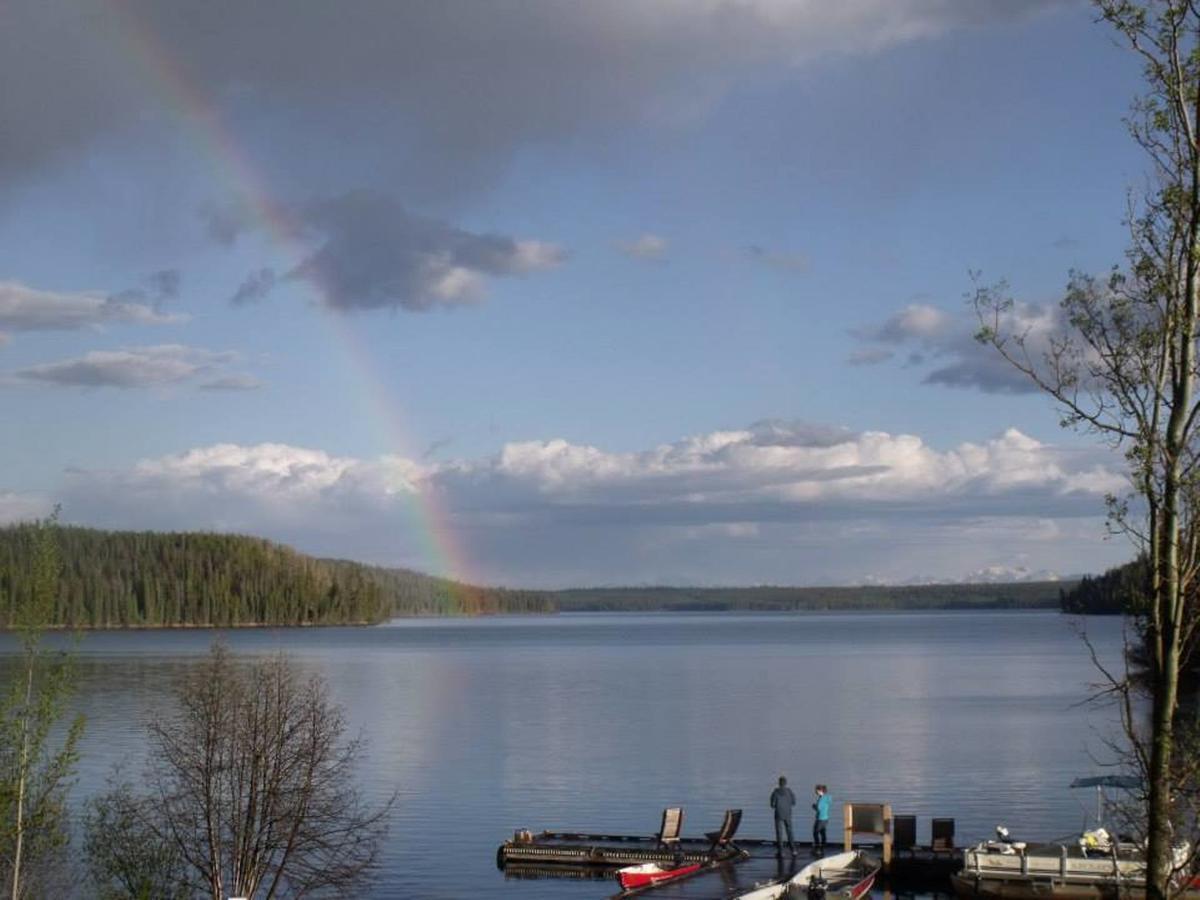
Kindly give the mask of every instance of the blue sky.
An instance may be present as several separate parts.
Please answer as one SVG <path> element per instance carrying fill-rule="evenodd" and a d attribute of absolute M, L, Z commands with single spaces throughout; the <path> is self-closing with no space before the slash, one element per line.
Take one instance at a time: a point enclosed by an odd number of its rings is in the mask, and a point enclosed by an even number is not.
<path fill-rule="evenodd" d="M 61 501 L 65 520 L 108 527 L 242 530 L 290 542 L 304 550 L 512 584 L 797 584 L 985 578 L 1101 570 L 1130 556 L 1128 544 L 1104 537 L 1103 494 L 1120 488 L 1120 461 L 1083 437 L 1060 430 L 1056 411 L 969 340 L 970 271 L 1008 280 L 1020 301 L 1055 304 L 1071 268 L 1100 272 L 1121 260 L 1126 188 L 1139 185 L 1144 165 L 1120 121 L 1139 85 L 1137 66 L 1083 3 L 1030 0 L 849 0 L 832 7 L 789 0 L 359 4 L 342 16 L 329 4 L 80 3 L 18 3 L 0 39 L 0 117 L 0 405 L 9 437 L 0 447 L 0 520 L 37 516 Z M 261 216 L 264 194 L 288 223 L 284 237 Z"/>

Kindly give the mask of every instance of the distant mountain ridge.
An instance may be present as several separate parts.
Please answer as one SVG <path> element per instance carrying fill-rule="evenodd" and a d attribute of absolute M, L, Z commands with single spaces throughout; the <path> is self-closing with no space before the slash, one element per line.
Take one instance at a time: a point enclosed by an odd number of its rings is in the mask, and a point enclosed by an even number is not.
<path fill-rule="evenodd" d="M 56 525 L 62 569 L 51 625 L 84 628 L 293 626 L 379 623 L 395 616 L 445 616 L 586 611 L 670 611 L 876 609 L 1057 608 L 1061 589 L 1074 587 L 1068 582 L 838 587 L 778 587 L 683 588 L 666 586 L 528 590 L 471 585 L 404 569 L 368 565 L 347 560 L 316 558 L 261 538 L 239 535 L 187 532 L 121 532 Z M 12 611 L 32 590 L 30 563 L 34 525 L 0 527 L 0 628 L 12 621 Z"/>

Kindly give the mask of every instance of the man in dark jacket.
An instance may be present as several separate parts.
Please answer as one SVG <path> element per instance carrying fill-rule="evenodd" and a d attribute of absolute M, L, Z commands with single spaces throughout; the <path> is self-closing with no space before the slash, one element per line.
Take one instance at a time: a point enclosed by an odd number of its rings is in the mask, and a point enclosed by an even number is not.
<path fill-rule="evenodd" d="M 783 776 L 779 776 L 778 785 L 770 795 L 770 804 L 774 811 L 774 818 L 777 852 L 777 856 L 782 856 L 782 832 L 786 831 L 789 850 L 793 856 L 795 851 L 792 829 L 792 812 L 796 799 L 791 789 L 787 787 L 787 779 Z"/>

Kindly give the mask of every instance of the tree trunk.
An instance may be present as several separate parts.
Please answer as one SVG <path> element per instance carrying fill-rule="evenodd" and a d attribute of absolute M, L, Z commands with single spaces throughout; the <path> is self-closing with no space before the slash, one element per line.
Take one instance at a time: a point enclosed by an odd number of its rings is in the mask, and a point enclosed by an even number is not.
<path fill-rule="evenodd" d="M 33 682 L 34 660 L 30 648 L 26 647 L 26 680 L 24 704 L 22 711 L 22 738 L 18 766 L 16 817 L 16 832 L 10 900 L 17 900 L 21 895 L 21 875 L 24 831 L 24 805 L 28 768 L 29 742 L 29 721 Z"/>
<path fill-rule="evenodd" d="M 1160 682 L 1156 686 L 1152 713 L 1153 721 L 1149 779 L 1148 840 L 1148 869 L 1147 888 L 1149 900 L 1164 900 L 1168 897 L 1173 864 L 1173 850 L 1170 789 L 1172 782 L 1171 771 L 1174 737 L 1174 712 L 1176 704 L 1178 663 L 1177 642 L 1169 635 L 1164 635 L 1165 666 Z"/>

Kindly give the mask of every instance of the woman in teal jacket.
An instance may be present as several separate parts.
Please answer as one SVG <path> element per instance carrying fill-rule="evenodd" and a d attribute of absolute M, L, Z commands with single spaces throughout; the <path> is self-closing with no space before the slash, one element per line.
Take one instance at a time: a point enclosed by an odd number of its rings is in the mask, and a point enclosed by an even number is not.
<path fill-rule="evenodd" d="M 831 806 L 831 799 L 824 784 L 815 785 L 816 801 L 811 805 L 815 812 L 815 818 L 813 828 L 813 852 L 824 852 L 827 838 L 827 828 Z"/>

